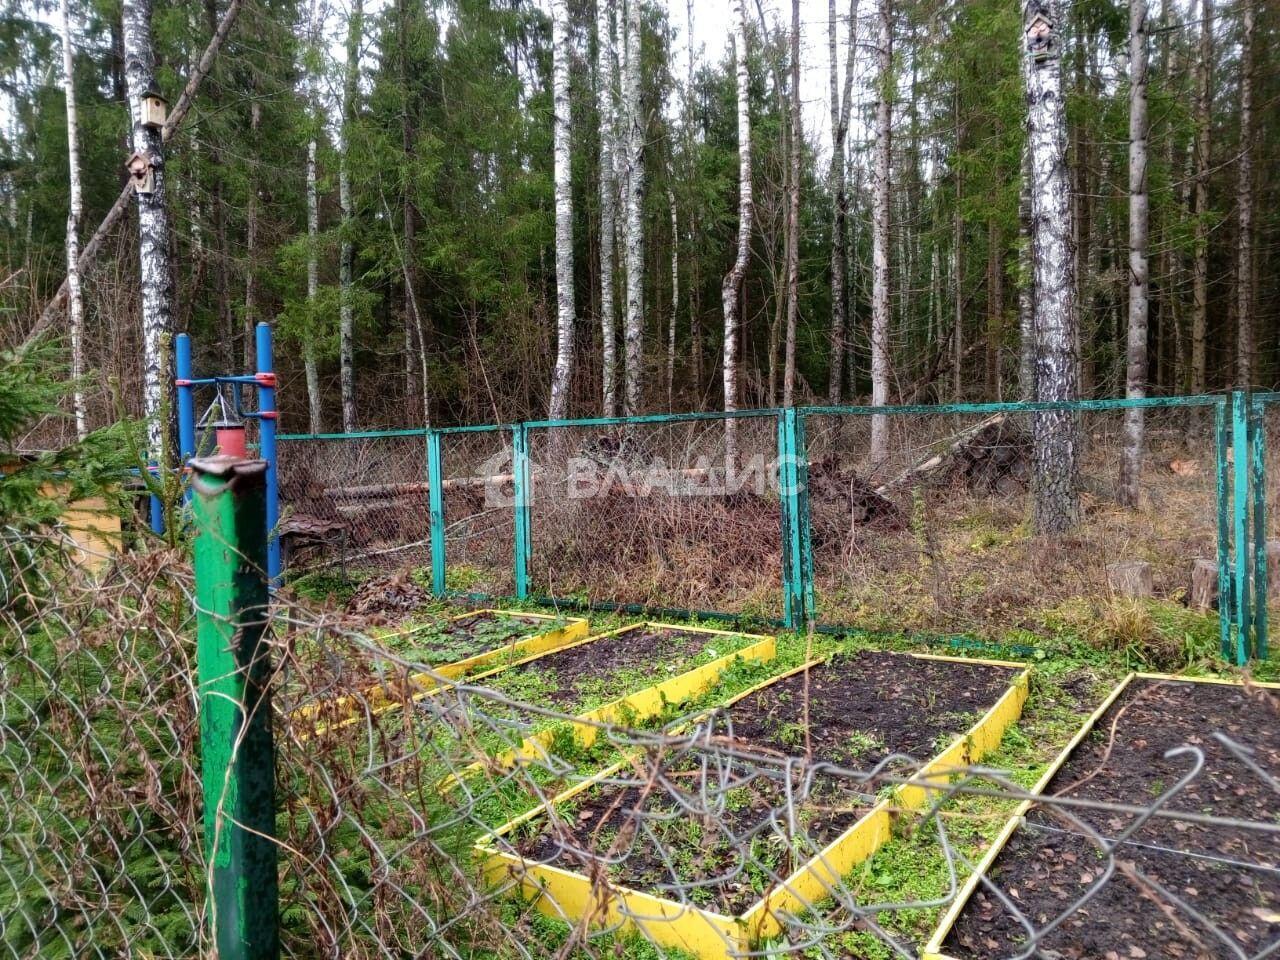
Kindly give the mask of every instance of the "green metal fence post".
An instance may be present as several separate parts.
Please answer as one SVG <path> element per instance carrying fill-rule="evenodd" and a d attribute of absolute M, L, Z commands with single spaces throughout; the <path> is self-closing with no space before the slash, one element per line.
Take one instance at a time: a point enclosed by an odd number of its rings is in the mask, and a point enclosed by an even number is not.
<path fill-rule="evenodd" d="M 1251 618 L 1250 582 L 1251 560 L 1249 513 L 1250 495 L 1249 484 L 1250 474 L 1249 407 L 1247 395 L 1242 391 L 1233 391 L 1232 399 L 1233 488 L 1234 554 L 1234 639 L 1232 658 L 1236 666 L 1243 666 L 1249 659 Z"/>
<path fill-rule="evenodd" d="M 1230 660 L 1233 654 L 1232 632 L 1233 614 L 1230 541 L 1231 529 L 1231 515 L 1228 449 L 1229 437 L 1226 401 L 1221 401 L 1215 407 L 1215 451 L 1217 510 L 1217 555 L 1219 575 L 1219 599 L 1220 649 L 1223 659 Z"/>
<path fill-rule="evenodd" d="M 275 960 L 279 955 L 277 853 L 275 839 L 274 752 L 269 691 L 270 663 L 263 637 L 267 619 L 265 496 L 266 462 L 217 457 L 191 461 L 195 536 L 194 555 L 197 616 L 197 662 L 204 815 L 204 841 L 208 867 L 209 918 L 214 942 L 220 960 Z"/>
<path fill-rule="evenodd" d="M 807 547 L 809 542 L 807 516 L 807 465 L 801 470 L 802 442 L 800 421 L 795 408 L 787 408 L 778 413 L 777 473 L 780 490 L 783 544 L 784 623 L 789 629 L 803 629 L 808 622 L 812 584 L 812 559 Z"/>
<path fill-rule="evenodd" d="M 531 548 L 529 506 L 531 496 L 527 430 L 524 424 L 513 425 L 512 468 L 514 496 L 514 576 L 516 597 L 521 600 L 527 599 L 529 594 L 528 573 Z"/>
<path fill-rule="evenodd" d="M 427 435 L 427 466 L 428 472 L 432 581 L 433 594 L 438 597 L 444 596 L 447 588 L 446 575 L 446 552 L 442 449 L 441 434 L 432 428 Z"/>
<path fill-rule="evenodd" d="M 796 492 L 796 524 L 798 529 L 799 561 L 800 580 L 806 626 L 817 618 L 815 595 L 813 556 L 812 547 L 806 426 L 803 412 L 798 412 L 795 417 L 795 427 L 793 437 L 793 451 L 795 466 Z"/>
<path fill-rule="evenodd" d="M 1262 399 L 1254 398 L 1251 405 L 1251 441 L 1250 479 L 1252 488 L 1254 587 L 1254 637 L 1253 656 L 1258 659 L 1266 659 L 1268 655 L 1268 615 L 1269 579 L 1267 548 L 1267 522 L 1266 499 L 1267 494 L 1265 404 Z"/>
<path fill-rule="evenodd" d="M 776 471 L 780 501 L 781 545 L 783 609 L 783 623 L 786 628 L 793 629 L 796 623 L 795 598 L 792 582 L 792 557 L 790 548 L 791 506 L 789 494 L 790 488 L 790 457 L 788 453 L 790 440 L 785 411 L 779 411 L 777 418 L 776 457 Z"/>

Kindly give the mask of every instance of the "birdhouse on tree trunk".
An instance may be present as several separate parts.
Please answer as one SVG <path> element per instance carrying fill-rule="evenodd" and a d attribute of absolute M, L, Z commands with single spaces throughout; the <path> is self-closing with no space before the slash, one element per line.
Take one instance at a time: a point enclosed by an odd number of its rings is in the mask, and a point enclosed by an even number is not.
<path fill-rule="evenodd" d="M 1039 63 L 1048 59 L 1050 55 L 1054 29 L 1054 22 L 1043 13 L 1037 12 L 1026 27 L 1027 47 L 1035 62 Z"/>
<path fill-rule="evenodd" d="M 139 112 L 142 126 L 150 129 L 159 130 L 163 128 L 167 115 L 167 101 L 155 88 L 150 88 L 140 97 Z"/>

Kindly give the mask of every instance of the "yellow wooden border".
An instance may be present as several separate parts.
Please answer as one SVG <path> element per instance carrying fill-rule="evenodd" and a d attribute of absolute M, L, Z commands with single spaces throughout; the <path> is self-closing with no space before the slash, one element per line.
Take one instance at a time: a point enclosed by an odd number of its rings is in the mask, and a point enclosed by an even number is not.
<path fill-rule="evenodd" d="M 781 930 L 776 913 L 807 908 L 829 895 L 835 882 L 890 839 L 895 809 L 920 809 L 941 780 L 997 745 L 1009 725 L 1016 721 L 1028 696 L 1030 670 L 1023 664 L 972 658 L 919 654 L 901 654 L 921 659 L 1018 669 L 1008 689 L 977 723 L 885 800 L 879 802 L 853 826 L 788 878 L 782 886 L 747 910 L 741 917 L 731 917 L 619 886 L 611 886 L 604 897 L 588 876 L 553 866 L 533 863 L 497 849 L 493 842 L 540 815 L 554 816 L 555 808 L 612 777 L 635 760 L 633 755 L 481 837 L 473 846 L 486 882 L 515 884 L 540 912 L 572 923 L 587 917 L 592 925 L 638 928 L 659 946 L 684 950 L 703 960 L 719 960 L 748 951 L 752 944 Z M 725 702 L 729 705 L 828 660 L 822 657 L 755 685 Z M 709 716 L 707 710 L 688 722 Z"/>
<path fill-rule="evenodd" d="M 304 722 L 322 716 L 328 718 L 320 730 L 333 730 L 354 722 L 367 715 L 380 715 L 417 699 L 439 685 L 441 679 L 452 680 L 463 678 L 497 662 L 503 663 L 500 669 L 579 642 L 589 634 L 589 621 L 582 618 L 567 618 L 543 614 L 492 609 L 479 609 L 449 617 L 446 622 L 450 623 L 480 614 L 526 618 L 552 623 L 563 620 L 564 625 L 554 629 L 530 632 L 504 645 L 457 662 L 442 665 L 429 671 L 417 672 L 405 678 L 388 678 L 359 692 L 300 707 L 288 715 Z M 410 629 L 387 635 L 391 637 L 410 637 L 414 631 Z M 482 674 L 486 676 L 498 671 L 491 669 Z"/>
<path fill-rule="evenodd" d="M 641 722 L 659 714 L 667 704 L 692 699 L 714 686 L 726 669 L 740 661 L 769 662 L 777 655 L 776 638 L 735 632 L 651 622 L 626 626 L 558 649 L 557 653 L 626 632 L 642 629 L 672 631 L 747 639 L 755 642 L 693 669 L 579 715 L 569 722 L 575 742 L 586 749 L 595 743 L 603 727 L 612 724 Z M 555 726 L 529 736 L 517 747 L 489 760 L 476 761 L 440 783 L 441 791 L 452 790 L 461 780 L 486 770 L 511 768 L 519 764 L 549 760 L 549 748 L 559 731 Z M 478 684 L 499 671 L 495 670 L 475 676 L 469 682 Z M 521 665 L 539 658 L 530 657 L 502 669 Z"/>
<path fill-rule="evenodd" d="M 1167 681 L 1242 686 L 1242 681 L 1219 678 L 1186 677 L 1167 674 L 1131 672 L 1120 681 L 1086 719 L 1029 792 L 1032 796 L 1022 801 L 1015 809 L 972 873 L 958 891 L 956 897 L 923 950 L 922 960 L 955 960 L 942 952 L 944 942 L 980 884 L 1017 829 L 1023 822 L 1026 814 L 1079 745 L 1123 693 L 1136 680 Z M 1257 686 L 1280 690 L 1280 683 L 1253 683 Z"/>
<path fill-rule="evenodd" d="M 923 656 L 919 658 L 1019 669 L 1007 689 L 976 723 L 879 803 L 810 861 L 799 868 L 782 885 L 743 916 L 752 943 L 767 939 L 782 932 L 781 915 L 797 915 L 833 896 L 842 878 L 891 838 L 894 815 L 903 810 L 918 811 L 928 806 L 933 794 L 946 787 L 953 775 L 967 769 L 1000 744 L 1006 729 L 1018 720 L 1029 693 L 1030 670 L 1026 666 L 961 658 Z"/>

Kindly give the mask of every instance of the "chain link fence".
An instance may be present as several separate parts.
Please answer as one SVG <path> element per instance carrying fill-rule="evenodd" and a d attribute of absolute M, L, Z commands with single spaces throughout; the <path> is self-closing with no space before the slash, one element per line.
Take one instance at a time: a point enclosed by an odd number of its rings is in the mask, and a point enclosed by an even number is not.
<path fill-rule="evenodd" d="M 1134 677 L 1105 699 L 1112 682 L 1025 680 L 1022 666 L 847 649 L 805 669 L 806 650 L 737 666 L 653 712 L 606 724 L 578 718 L 605 681 L 580 646 L 559 689 L 536 685 L 537 661 L 461 682 L 446 681 L 404 642 L 391 649 L 366 633 L 362 620 L 278 599 L 267 620 L 280 953 L 288 957 L 606 958 L 763 955 L 844 960 L 901 956 L 1010 957 L 1266 957 L 1280 948 L 1280 829 L 1273 812 L 1280 774 L 1276 691 L 1261 685 L 1213 685 Z M 223 786 L 203 780 L 192 572 L 179 552 L 119 555 L 95 578 L 71 562 L 70 543 L 6 531 L 0 537 L 0 823 L 0 952 L 9 957 L 187 957 L 210 954 L 206 804 Z M 660 668 L 632 651 L 628 682 L 731 643 L 719 638 L 665 654 Z M 990 867 L 981 883 L 968 879 L 985 858 Z M 1071 738 L 1077 746 L 1058 766 L 1052 762 Z M 539 732 L 541 747 L 510 755 Z"/>

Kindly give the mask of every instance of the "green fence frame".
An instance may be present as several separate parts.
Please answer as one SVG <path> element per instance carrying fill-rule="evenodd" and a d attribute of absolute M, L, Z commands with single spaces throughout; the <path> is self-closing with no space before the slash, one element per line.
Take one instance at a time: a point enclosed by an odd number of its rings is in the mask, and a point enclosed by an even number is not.
<path fill-rule="evenodd" d="M 1214 428 L 1221 647 L 1223 659 L 1240 666 L 1267 655 L 1266 479 L 1264 415 L 1269 404 L 1280 404 L 1280 394 L 1249 394 L 1238 391 L 1232 394 L 1052 402 L 925 404 L 890 406 L 828 406 L 557 420 L 406 430 L 370 431 L 348 434 L 285 434 L 277 439 L 283 444 L 317 440 L 366 440 L 387 437 L 424 436 L 425 470 L 429 483 L 432 583 L 434 595 L 483 601 L 510 600 L 571 608 L 591 608 L 628 613 L 737 621 L 744 618 L 731 612 L 662 608 L 597 600 L 535 596 L 530 589 L 532 538 L 530 507 L 534 483 L 529 458 L 530 431 L 560 428 L 608 427 L 773 417 L 777 424 L 777 464 L 783 539 L 782 589 L 783 617 L 768 624 L 793 629 L 812 628 L 816 617 L 809 506 L 806 420 L 816 416 L 924 416 L 1021 414 L 1062 411 L 1085 412 L 1148 409 L 1212 410 Z M 512 447 L 514 549 L 512 559 L 515 591 L 511 598 L 448 590 L 443 484 L 444 464 L 443 438 L 453 434 L 510 431 Z"/>

